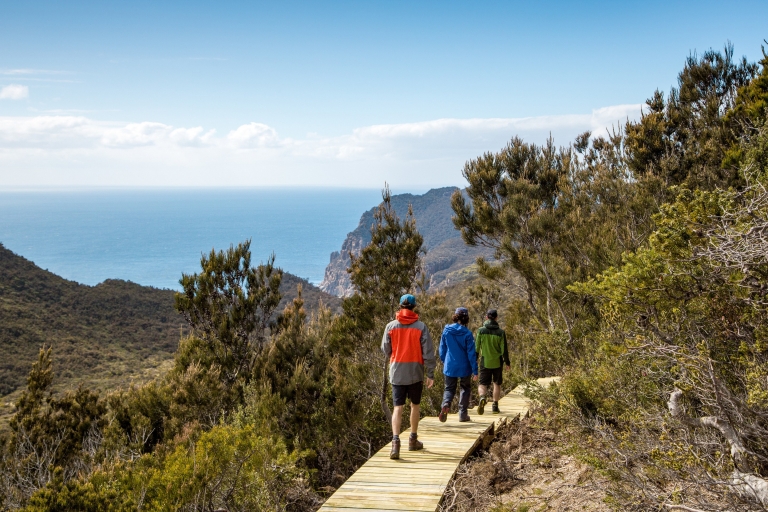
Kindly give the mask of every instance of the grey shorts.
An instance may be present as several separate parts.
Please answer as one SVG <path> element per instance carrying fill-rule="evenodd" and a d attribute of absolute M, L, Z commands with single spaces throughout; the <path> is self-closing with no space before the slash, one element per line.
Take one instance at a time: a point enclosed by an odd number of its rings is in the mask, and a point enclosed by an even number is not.
<path fill-rule="evenodd" d="M 392 385 L 393 401 L 395 406 L 401 406 L 405 404 L 407 398 L 409 398 L 412 404 L 418 405 L 420 404 L 423 388 L 423 382 L 421 381 L 407 385 Z"/>

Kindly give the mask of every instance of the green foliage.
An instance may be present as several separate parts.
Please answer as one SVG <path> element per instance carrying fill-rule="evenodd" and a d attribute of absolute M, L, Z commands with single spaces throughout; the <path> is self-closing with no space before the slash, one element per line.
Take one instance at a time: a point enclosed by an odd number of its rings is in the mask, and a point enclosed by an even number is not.
<path fill-rule="evenodd" d="M 148 495 L 155 497 L 148 504 L 149 510 L 213 510 L 220 507 L 230 510 L 272 510 L 284 508 L 290 496 L 286 491 L 288 485 L 303 478 L 302 472 L 296 468 L 296 456 L 288 454 L 283 443 L 278 438 L 264 437 L 264 433 L 249 425 L 242 426 L 222 425 L 202 434 L 198 440 L 188 446 L 180 445 L 169 454 L 158 469 L 149 471 Z"/>
<path fill-rule="evenodd" d="M 498 263 L 478 261 L 479 274 L 489 282 L 474 287 L 466 297 L 478 305 L 498 303 L 513 349 L 513 378 L 559 373 L 564 377 L 560 387 L 542 397 L 572 433 L 575 454 L 611 476 L 616 486 L 612 492 L 618 503 L 658 507 L 668 500 L 698 504 L 700 509 L 721 506 L 748 508 L 738 484 L 721 486 L 736 470 L 763 479 L 768 473 L 768 455 L 762 441 L 768 433 L 768 407 L 765 293 L 768 287 L 763 234 L 768 224 L 768 138 L 765 134 L 766 68 L 734 60 L 731 46 L 723 51 L 691 56 L 667 100 L 657 91 L 642 119 L 605 139 L 581 135 L 569 148 L 539 147 L 515 139 L 499 153 L 485 155 L 468 163 L 463 171 L 469 183 L 466 197 L 454 194 L 454 221 L 467 243 L 493 247 Z M 725 422 L 736 431 L 736 442 L 719 428 L 703 427 Z M 674 405 L 666 403 L 675 387 L 681 391 Z"/>
<path fill-rule="evenodd" d="M 623 142 L 619 133 L 608 139 L 596 138 L 589 142 L 590 133 L 582 134 L 573 147 L 556 149 L 551 140 L 542 148 L 515 139 L 498 154 L 489 153 L 467 164 L 463 172 L 469 183 L 466 200 L 462 194 L 453 194 L 454 222 L 468 244 L 479 244 L 494 248 L 498 264 L 478 259 L 478 273 L 502 289 L 496 293 L 505 297 L 508 326 L 519 330 L 519 346 L 528 346 L 546 356 L 546 361 L 539 358 L 533 375 L 561 373 L 573 360 L 591 349 L 582 345 L 581 331 L 597 314 L 591 303 L 568 292 L 568 285 L 590 277 L 618 262 L 623 251 L 637 247 L 651 229 L 647 207 L 654 202 L 637 181 L 631 180 L 623 163 Z M 528 355 L 522 366 L 532 369 Z M 552 350 L 564 344 L 565 350 Z"/>
<path fill-rule="evenodd" d="M 745 148 L 741 180 L 747 185 L 740 190 L 676 190 L 676 201 L 663 206 L 656 219 L 657 227 L 647 246 L 625 256 L 622 266 L 610 269 L 589 282 L 573 285 L 570 290 L 600 299 L 603 325 L 595 334 L 602 346 L 594 358 L 584 362 L 565 380 L 560 404 L 588 419 L 603 441 L 598 448 L 606 454 L 601 461 L 645 492 L 647 498 L 658 499 L 669 482 L 686 482 L 693 485 L 716 485 L 735 470 L 764 477 L 768 474 L 768 453 L 763 442 L 768 431 L 767 377 L 768 373 L 768 347 L 766 339 L 768 272 L 762 235 L 768 222 L 768 165 L 768 133 L 763 129 Z M 734 442 L 717 429 L 689 429 L 687 417 L 723 418 L 735 429 L 745 452 L 734 451 Z M 645 464 L 628 475 L 621 461 L 610 455 L 615 448 L 631 459 L 651 455 Z M 682 391 L 686 411 L 670 417 L 671 405 L 665 400 L 675 388 Z M 706 505 L 707 496 L 686 495 Z M 739 502 L 742 498 L 731 493 L 729 499 Z"/>
<path fill-rule="evenodd" d="M 60 390 L 76 387 L 81 381 L 90 388 L 104 390 L 127 384 L 132 380 L 145 381 L 157 374 L 160 363 L 171 358 L 177 346 L 182 320 L 173 309 L 173 291 L 144 287 L 120 280 L 108 280 L 96 286 L 87 286 L 63 279 L 36 266 L 31 262 L 0 246 L 0 373 L 0 395 L 2 402 L 15 400 L 24 384 L 29 368 L 37 358 L 41 345 L 52 347 L 58 364 L 53 389 Z"/>
<path fill-rule="evenodd" d="M 208 511 L 223 508 L 234 511 L 304 510 L 306 506 L 314 506 L 314 500 L 306 488 L 306 473 L 296 466 L 297 455 L 287 452 L 283 443 L 278 438 L 266 437 L 252 425 L 221 425 L 179 444 L 165 456 L 158 453 L 144 456 L 131 462 L 111 466 L 92 472 L 87 478 L 64 481 L 61 471 L 57 471 L 50 483 L 32 496 L 25 511 L 126 511 L 130 510 L 167 511 L 177 510 Z"/>
<path fill-rule="evenodd" d="M 212 250 L 210 254 L 201 258 L 201 274 L 183 275 L 180 281 L 184 291 L 175 295 L 175 308 L 180 311 L 212 356 L 212 361 L 219 367 L 222 380 L 229 386 L 242 379 L 249 380 L 257 353 L 267 341 L 269 321 L 280 300 L 279 287 L 283 271 L 274 268 L 274 256 L 258 267 L 251 267 L 250 240 L 231 247 L 225 252 Z"/>
<path fill-rule="evenodd" d="M 352 282 L 360 296 L 368 300 L 379 309 L 376 316 L 393 317 L 400 295 L 412 290 L 420 269 L 420 259 L 423 253 L 423 238 L 416 228 L 416 222 L 411 208 L 402 223 L 391 206 L 391 193 L 387 186 L 382 193 L 383 203 L 374 211 L 374 223 L 371 229 L 371 241 L 361 252 L 359 256 L 350 255 L 351 263 L 348 270 Z"/>
<path fill-rule="evenodd" d="M 98 434 L 105 424 L 106 406 L 97 393 L 81 386 L 59 398 L 55 397 L 51 391 L 52 375 L 51 349 L 40 349 L 39 357 L 29 374 L 27 388 L 21 395 L 16 405 L 16 412 L 10 421 L 11 433 L 2 443 L 3 455 L 0 467 L 5 492 L 4 505 L 8 507 L 23 503 L 38 487 L 55 478 L 61 479 L 62 473 L 68 476 L 87 468 L 92 464 L 98 444 Z"/>
<path fill-rule="evenodd" d="M 638 177 L 649 175 L 659 179 L 664 188 L 676 185 L 684 186 L 690 189 L 701 188 L 710 190 L 719 187 L 737 186 L 741 184 L 737 166 L 724 160 L 728 151 L 737 143 L 743 130 L 741 110 L 737 113 L 733 109 L 739 91 L 750 83 L 757 73 L 757 66 L 747 62 L 745 58 L 739 61 L 733 59 L 733 47 L 729 43 L 721 53 L 710 49 L 700 57 L 695 54 L 689 57 L 678 79 L 678 87 L 672 89 L 667 99 L 658 91 L 647 101 L 648 111 L 638 123 L 628 123 L 626 128 L 627 164 L 633 175 Z"/>

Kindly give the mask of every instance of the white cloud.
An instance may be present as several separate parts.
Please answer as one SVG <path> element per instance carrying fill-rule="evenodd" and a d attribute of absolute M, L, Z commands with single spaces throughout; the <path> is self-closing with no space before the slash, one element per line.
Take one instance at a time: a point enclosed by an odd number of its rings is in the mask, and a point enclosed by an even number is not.
<path fill-rule="evenodd" d="M 18 100 L 23 99 L 28 97 L 29 93 L 28 86 L 20 85 L 16 84 L 12 84 L 1 88 L 0 91 L 0 99 L 5 99 Z"/>
<path fill-rule="evenodd" d="M 52 115 L 28 117 L 0 117 L 0 186 L 105 185 L 109 186 L 286 185 L 381 186 L 384 181 L 401 188 L 430 187 L 462 183 L 461 170 L 465 162 L 486 152 L 499 150 L 516 134 L 528 142 L 543 143 L 551 134 L 558 145 L 568 145 L 578 133 L 589 130 L 596 134 L 605 134 L 606 129 L 640 117 L 640 105 L 620 105 L 598 109 L 588 114 L 518 118 L 440 119 L 414 123 L 375 125 L 355 129 L 345 135 L 334 137 L 309 136 L 297 139 L 281 137 L 275 128 L 256 122 L 241 125 L 222 136 L 201 127 L 177 127 L 157 122 L 122 123 L 102 122 L 83 116 Z"/>
<path fill-rule="evenodd" d="M 248 148 L 264 148 L 275 147 L 283 145 L 275 130 L 267 125 L 260 123 L 252 122 L 248 124 L 243 125 L 232 131 L 227 135 L 227 139 L 237 147 Z"/>

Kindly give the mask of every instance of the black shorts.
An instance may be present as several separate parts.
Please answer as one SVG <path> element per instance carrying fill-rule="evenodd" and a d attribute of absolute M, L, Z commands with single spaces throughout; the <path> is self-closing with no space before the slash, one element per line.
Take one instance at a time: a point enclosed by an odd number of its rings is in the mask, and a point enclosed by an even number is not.
<path fill-rule="evenodd" d="M 479 384 L 485 386 L 489 386 L 492 382 L 501 386 L 502 382 L 502 371 L 503 367 L 501 365 L 500 367 L 492 369 L 485 368 L 481 367 L 479 371 Z"/>
<path fill-rule="evenodd" d="M 421 400 L 423 386 L 423 382 L 420 381 L 409 385 L 392 385 L 393 401 L 395 406 L 401 406 L 405 404 L 406 398 L 409 398 L 412 404 L 419 405 Z"/>

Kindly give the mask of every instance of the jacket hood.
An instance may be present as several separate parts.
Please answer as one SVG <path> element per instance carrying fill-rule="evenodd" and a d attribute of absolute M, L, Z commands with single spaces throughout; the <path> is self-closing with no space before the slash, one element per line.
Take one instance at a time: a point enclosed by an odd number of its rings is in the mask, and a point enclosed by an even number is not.
<path fill-rule="evenodd" d="M 491 320 L 489 319 L 485 321 L 483 325 L 488 328 L 499 328 L 499 325 L 497 321 Z"/>
<path fill-rule="evenodd" d="M 458 323 L 455 323 L 446 325 L 444 330 L 451 333 L 456 334 L 467 332 L 468 332 L 468 328 Z"/>
<path fill-rule="evenodd" d="M 408 325 L 414 323 L 419 320 L 419 316 L 411 310 L 407 309 L 401 309 L 396 313 L 396 318 L 401 324 Z"/>

